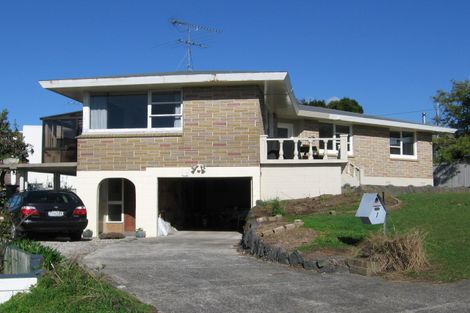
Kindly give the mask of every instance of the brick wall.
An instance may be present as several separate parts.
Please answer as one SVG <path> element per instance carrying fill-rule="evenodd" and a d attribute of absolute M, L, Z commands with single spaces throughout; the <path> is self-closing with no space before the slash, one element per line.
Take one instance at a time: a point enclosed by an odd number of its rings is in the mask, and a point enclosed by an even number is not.
<path fill-rule="evenodd" d="M 433 178 L 432 147 L 432 135 L 428 133 L 417 133 L 417 152 L 418 156 L 417 160 L 396 160 L 390 158 L 389 141 L 389 129 L 385 128 L 355 125 L 353 128 L 353 141 L 354 157 L 349 157 L 352 162 L 363 170 L 363 174 L 367 176 L 380 177 L 428 178 Z"/>
<path fill-rule="evenodd" d="M 432 135 L 428 133 L 417 133 L 417 150 L 418 156 L 417 160 L 398 160 L 390 158 L 389 147 L 389 129 L 384 127 L 377 127 L 353 125 L 353 144 L 354 156 L 350 157 L 351 162 L 361 168 L 365 176 L 380 177 L 428 178 L 433 178 L 432 145 Z M 294 128 L 300 129 L 295 135 L 302 137 L 314 137 L 319 138 L 319 122 L 314 120 L 298 120 Z"/>
<path fill-rule="evenodd" d="M 142 170 L 148 167 L 184 167 L 199 163 L 209 166 L 259 166 L 259 137 L 263 130 L 260 108 L 261 95 L 259 89 L 255 86 L 237 86 L 233 87 L 209 87 L 189 88 L 183 89 L 183 134 L 149 134 L 137 136 L 121 135 L 93 136 L 83 136 L 78 139 L 78 170 Z"/>

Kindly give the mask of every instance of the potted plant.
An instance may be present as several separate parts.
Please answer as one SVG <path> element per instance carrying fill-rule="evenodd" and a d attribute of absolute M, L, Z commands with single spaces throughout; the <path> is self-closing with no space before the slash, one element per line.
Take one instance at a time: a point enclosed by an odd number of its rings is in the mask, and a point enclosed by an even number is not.
<path fill-rule="evenodd" d="M 136 238 L 145 238 L 146 236 L 146 232 L 141 228 L 139 228 L 137 229 L 135 234 Z"/>

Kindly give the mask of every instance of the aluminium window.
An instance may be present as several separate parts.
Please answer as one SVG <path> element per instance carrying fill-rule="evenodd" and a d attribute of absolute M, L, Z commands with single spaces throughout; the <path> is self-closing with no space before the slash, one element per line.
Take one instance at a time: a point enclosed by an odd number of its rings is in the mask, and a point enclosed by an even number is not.
<path fill-rule="evenodd" d="M 390 155 L 395 156 L 416 156 L 416 149 L 415 145 L 416 143 L 415 136 L 415 132 L 403 131 L 390 131 Z"/>
<path fill-rule="evenodd" d="M 119 94 L 114 93 L 110 94 L 96 94 L 91 96 L 89 104 L 90 108 L 90 130 L 106 130 L 110 129 L 124 131 L 152 129 L 174 129 L 182 128 L 182 99 L 180 91 L 172 91 L 168 92 L 146 92 Z"/>
<path fill-rule="evenodd" d="M 348 134 L 347 141 L 347 151 L 352 153 L 352 129 L 350 125 L 341 125 L 335 124 L 319 123 L 319 138 L 340 138 L 340 134 Z M 334 146 L 332 141 L 328 141 L 327 146 L 327 150 L 338 152 L 340 144 L 338 140 Z M 320 149 L 324 149 L 324 143 L 320 141 Z"/>
<path fill-rule="evenodd" d="M 148 123 L 151 128 L 182 128 L 182 108 L 181 93 L 178 91 L 174 92 L 152 92 L 150 101 L 148 119 L 149 119 Z"/>

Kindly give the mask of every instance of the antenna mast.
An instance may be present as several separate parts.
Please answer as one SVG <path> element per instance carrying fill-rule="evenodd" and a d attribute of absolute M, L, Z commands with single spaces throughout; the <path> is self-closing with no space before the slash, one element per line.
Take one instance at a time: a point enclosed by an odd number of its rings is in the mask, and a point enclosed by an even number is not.
<path fill-rule="evenodd" d="M 208 46 L 198 42 L 192 40 L 191 35 L 191 31 L 195 32 L 201 30 L 209 32 L 220 33 L 222 32 L 222 30 L 194 24 L 175 19 L 170 19 L 170 23 L 175 26 L 182 26 L 187 33 L 187 39 L 178 39 L 178 42 L 186 46 L 187 52 L 187 71 L 193 71 L 192 51 L 192 47 L 207 48 Z"/>

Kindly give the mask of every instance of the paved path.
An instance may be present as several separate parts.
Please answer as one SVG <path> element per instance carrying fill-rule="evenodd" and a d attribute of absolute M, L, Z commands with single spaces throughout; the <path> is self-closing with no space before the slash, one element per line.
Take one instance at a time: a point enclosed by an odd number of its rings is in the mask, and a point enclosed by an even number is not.
<path fill-rule="evenodd" d="M 152 304 L 161 312 L 345 312 L 420 312 L 470 312 L 470 281 L 453 284 L 435 284 L 386 281 L 380 278 L 372 278 L 349 274 L 323 274 L 293 269 L 283 265 L 267 263 L 248 256 L 240 255 L 235 248 L 240 238 L 240 234 L 228 232 L 180 232 L 169 237 L 154 239 L 129 240 L 102 246 L 84 257 L 82 261 L 92 268 L 99 268 L 113 279 L 119 287 L 136 295 L 143 301 Z"/>

